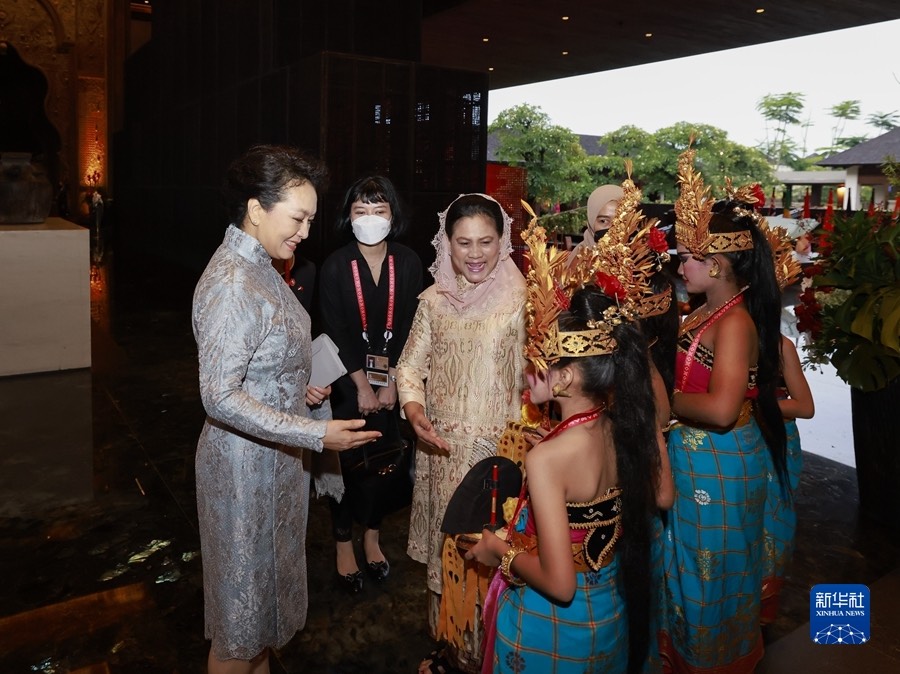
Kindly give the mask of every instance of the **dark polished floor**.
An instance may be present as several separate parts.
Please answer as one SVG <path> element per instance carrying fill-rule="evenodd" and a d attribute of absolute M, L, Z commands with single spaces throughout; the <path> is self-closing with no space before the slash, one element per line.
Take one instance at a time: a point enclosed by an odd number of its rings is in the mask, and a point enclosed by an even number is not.
<path fill-rule="evenodd" d="M 1 378 L 0 392 L 0 672 L 157 673 L 204 672 L 208 646 L 203 637 L 202 581 L 194 486 L 194 446 L 204 417 L 197 389 L 196 353 L 190 327 L 190 299 L 195 278 L 187 272 L 132 264 L 113 273 L 107 260 L 95 269 L 92 281 L 93 367 L 89 370 Z M 349 673 L 411 672 L 432 646 L 425 630 L 424 567 L 405 556 L 407 511 L 400 511 L 385 522 L 382 546 L 393 567 L 385 586 L 368 586 L 355 601 L 335 590 L 327 505 L 317 499 L 310 506 L 309 555 L 310 612 L 307 627 L 272 659 L 273 672 Z M 900 566 L 900 544 L 884 529 L 858 517 L 854 469 L 808 453 L 797 501 L 799 516 L 798 547 L 779 619 L 766 633 L 771 652 L 761 671 L 825 671 L 812 663 L 825 651 L 805 662 L 788 640 L 799 635 L 809 616 L 809 587 L 820 582 L 875 584 Z M 900 600 L 900 583 L 891 585 L 893 611 Z M 897 636 L 882 634 L 897 654 Z M 878 669 L 878 664 L 866 667 L 871 674 L 900 668 Z"/>

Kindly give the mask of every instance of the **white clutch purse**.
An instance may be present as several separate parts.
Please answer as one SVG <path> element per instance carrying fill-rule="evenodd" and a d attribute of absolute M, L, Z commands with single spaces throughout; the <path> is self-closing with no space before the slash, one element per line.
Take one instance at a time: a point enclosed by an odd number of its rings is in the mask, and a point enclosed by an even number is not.
<path fill-rule="evenodd" d="M 326 387 L 342 376 L 347 372 L 338 354 L 339 350 L 327 334 L 322 333 L 312 341 L 311 347 L 312 355 L 312 364 L 309 385 L 317 387 Z"/>

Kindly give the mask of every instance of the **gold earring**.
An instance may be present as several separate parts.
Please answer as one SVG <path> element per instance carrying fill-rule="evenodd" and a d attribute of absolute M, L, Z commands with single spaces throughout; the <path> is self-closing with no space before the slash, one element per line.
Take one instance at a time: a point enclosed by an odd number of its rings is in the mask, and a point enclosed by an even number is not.
<path fill-rule="evenodd" d="M 571 397 L 571 394 L 559 384 L 555 384 L 551 390 L 553 397 Z"/>
<path fill-rule="evenodd" d="M 719 278 L 720 274 L 720 268 L 719 263 L 715 260 L 713 260 L 713 265 L 710 269 L 708 273 L 711 278 Z"/>

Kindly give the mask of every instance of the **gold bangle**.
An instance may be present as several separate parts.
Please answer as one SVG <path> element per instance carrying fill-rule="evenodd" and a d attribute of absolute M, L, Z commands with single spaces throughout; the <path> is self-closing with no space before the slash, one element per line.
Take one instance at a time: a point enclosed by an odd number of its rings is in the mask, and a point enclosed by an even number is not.
<path fill-rule="evenodd" d="M 507 582 L 511 585 L 519 587 L 526 585 L 525 581 L 514 575 L 511 569 L 511 565 L 514 558 L 525 551 L 524 549 L 512 546 L 510 546 L 506 553 L 502 556 L 499 568 L 500 572 Z"/>

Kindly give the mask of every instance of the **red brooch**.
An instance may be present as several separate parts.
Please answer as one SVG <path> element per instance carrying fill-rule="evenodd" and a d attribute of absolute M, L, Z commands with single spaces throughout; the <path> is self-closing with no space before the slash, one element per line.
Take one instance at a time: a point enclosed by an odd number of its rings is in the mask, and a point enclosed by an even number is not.
<path fill-rule="evenodd" d="M 619 279 L 612 275 L 602 271 L 598 271 L 595 276 L 596 285 L 608 296 L 622 302 L 626 297 L 626 291 Z"/>

